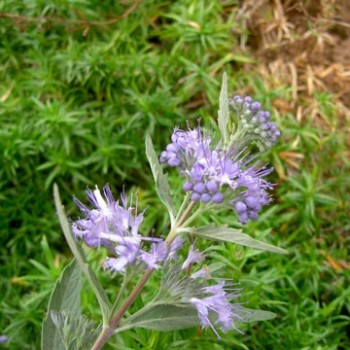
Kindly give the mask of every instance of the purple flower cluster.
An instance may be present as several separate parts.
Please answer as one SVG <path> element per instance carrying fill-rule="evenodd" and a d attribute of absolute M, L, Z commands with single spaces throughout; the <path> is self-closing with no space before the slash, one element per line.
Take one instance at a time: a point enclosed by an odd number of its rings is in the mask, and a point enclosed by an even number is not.
<path fill-rule="evenodd" d="M 188 274 L 195 263 L 200 263 L 204 261 L 204 257 L 203 253 L 197 250 L 191 245 L 187 256 L 180 269 L 177 265 L 168 271 L 168 278 L 165 279 L 164 291 L 164 295 L 170 294 L 175 301 L 182 303 L 191 304 L 196 308 L 201 325 L 205 328 L 210 327 L 219 338 L 220 337 L 213 324 L 218 325 L 224 331 L 231 329 L 237 329 L 235 326 L 235 321 L 242 321 L 242 317 L 240 317 L 241 306 L 238 304 L 232 304 L 231 300 L 240 297 L 238 290 L 233 288 L 233 284 L 227 283 L 227 280 L 219 280 L 219 282 L 213 285 L 209 285 L 210 281 L 210 277 L 206 268 L 204 267 L 190 274 Z"/>
<path fill-rule="evenodd" d="M 219 338 L 221 338 L 213 325 L 212 320 L 215 319 L 215 323 L 221 326 L 222 330 L 226 331 L 230 329 L 235 328 L 234 321 L 243 319 L 235 312 L 235 308 L 239 310 L 238 305 L 231 304 L 230 299 L 237 298 L 241 295 L 238 293 L 231 293 L 232 284 L 228 284 L 222 279 L 218 284 L 211 286 L 201 286 L 196 292 L 196 296 L 190 298 L 189 302 L 194 305 L 197 309 L 200 321 L 203 327 L 210 327 Z M 204 258 L 203 254 L 199 251 L 194 249 L 193 244 L 190 248 L 188 255 L 182 266 L 182 269 L 187 269 L 189 264 L 202 262 Z M 196 272 L 192 273 L 190 277 L 192 280 L 201 279 L 207 284 L 208 274 L 206 270 L 203 268 Z"/>
<path fill-rule="evenodd" d="M 241 131 L 245 137 L 246 136 L 249 141 L 256 141 L 260 145 L 262 149 L 267 149 L 274 145 L 281 134 L 276 125 L 270 121 L 270 112 L 261 110 L 261 106 L 259 102 L 255 101 L 249 96 L 244 98 L 236 94 L 229 102 L 230 106 L 240 120 L 241 126 Z"/>
<path fill-rule="evenodd" d="M 266 191 L 272 187 L 267 181 L 263 180 L 263 176 L 267 175 L 272 169 L 260 168 L 257 163 L 250 166 L 251 159 L 246 159 L 245 153 L 246 149 L 239 146 L 224 148 L 221 141 L 215 146 L 209 135 L 203 135 L 199 126 L 196 129 L 187 131 L 176 129 L 172 136 L 172 141 L 161 154 L 160 162 L 165 163 L 170 166 L 179 168 L 182 176 L 186 177 L 186 181 L 183 185 L 183 190 L 191 193 L 191 200 L 204 203 L 227 204 L 236 211 L 241 222 L 245 223 L 250 219 L 254 220 L 258 217 L 258 213 L 262 206 L 269 202 L 269 197 Z"/>
<path fill-rule="evenodd" d="M 204 287 L 200 290 L 201 298 L 194 297 L 189 300 L 197 309 L 200 321 L 203 327 L 210 327 L 219 339 L 220 337 L 211 321 L 215 318 L 215 324 L 219 325 L 224 332 L 230 329 L 237 329 L 235 326 L 235 321 L 242 321 L 242 319 L 239 315 L 240 306 L 230 303 L 230 299 L 238 298 L 241 294 L 237 293 L 231 293 L 231 285 L 226 284 L 226 282 L 222 280 L 217 284 L 212 286 Z"/>
<path fill-rule="evenodd" d="M 215 150 L 211 150 L 211 139 L 207 136 L 203 136 L 199 127 L 193 130 L 185 131 L 178 129 L 175 130 L 172 136 L 172 143 L 167 146 L 165 151 L 161 152 L 160 163 L 167 163 L 169 166 L 181 168 L 181 174 L 189 178 L 183 185 L 183 190 L 191 192 L 191 199 L 196 201 L 220 203 L 224 200 L 224 196 L 219 187 L 226 181 L 225 176 L 226 171 L 233 171 L 236 169 L 230 169 L 226 159 L 222 159 L 222 153 L 219 149 Z"/>
<path fill-rule="evenodd" d="M 82 203 L 74 197 L 74 201 L 85 215 L 85 218 L 77 220 L 72 224 L 72 230 L 75 236 L 83 239 L 88 246 L 93 247 L 105 246 L 114 256 L 107 259 L 105 266 L 116 272 L 125 272 L 126 267 L 130 264 L 143 263 L 149 268 L 157 268 L 160 262 L 164 261 L 168 255 L 168 248 L 166 243 L 160 238 L 150 238 L 144 237 L 139 234 L 139 227 L 143 219 L 143 213 L 135 214 L 135 209 L 128 205 L 128 199 L 124 192 L 121 197 L 121 205 L 114 200 L 112 193 L 108 185 L 103 188 L 104 198 L 96 185 L 95 191 L 87 190 L 87 196 L 94 207 L 91 211 Z M 145 240 L 151 243 L 150 251 L 145 251 L 143 248 Z"/>
<path fill-rule="evenodd" d="M 237 212 L 240 222 L 244 224 L 248 222 L 248 220 L 257 220 L 259 212 L 263 206 L 269 203 L 271 199 L 267 191 L 272 189 L 272 184 L 266 181 L 262 178 L 270 173 L 273 169 L 264 167 L 260 168 L 257 166 L 253 166 L 241 172 L 242 173 L 238 181 L 238 185 L 241 188 L 245 188 L 245 190 L 233 199 L 235 211 Z"/>

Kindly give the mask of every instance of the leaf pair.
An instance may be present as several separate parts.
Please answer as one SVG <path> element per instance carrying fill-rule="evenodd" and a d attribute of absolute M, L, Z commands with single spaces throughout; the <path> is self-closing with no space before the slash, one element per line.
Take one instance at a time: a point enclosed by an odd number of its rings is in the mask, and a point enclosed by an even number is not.
<path fill-rule="evenodd" d="M 54 197 L 56 209 L 63 232 L 70 248 L 75 258 L 63 271 L 52 292 L 49 303 L 47 315 L 43 323 L 42 334 L 42 350 L 65 350 L 88 349 L 96 337 L 99 329 L 81 313 L 81 305 L 80 294 L 82 286 L 82 272 L 83 272 L 94 292 L 99 303 L 103 317 L 103 324 L 107 324 L 110 313 L 110 304 L 106 294 L 95 274 L 88 264 L 84 251 L 76 241 L 72 233 L 71 228 L 62 206 L 57 185 L 54 185 Z"/>
<path fill-rule="evenodd" d="M 70 224 L 64 212 L 59 193 L 57 185 L 55 183 L 54 188 L 54 198 L 56 209 L 58 216 L 64 235 L 71 250 L 81 270 L 84 274 L 93 290 L 96 297 L 100 306 L 103 317 L 103 324 L 106 325 L 110 312 L 110 303 L 106 294 L 96 275 L 89 265 L 84 252 L 80 245 L 77 242 L 73 234 L 72 233 Z"/>
<path fill-rule="evenodd" d="M 98 330 L 91 321 L 88 320 L 81 312 L 80 292 L 82 287 L 81 270 L 76 260 L 73 260 L 62 272 L 60 277 L 55 286 L 51 295 L 47 315 L 43 323 L 42 332 L 42 350 L 68 350 L 89 349 L 97 336 Z"/>

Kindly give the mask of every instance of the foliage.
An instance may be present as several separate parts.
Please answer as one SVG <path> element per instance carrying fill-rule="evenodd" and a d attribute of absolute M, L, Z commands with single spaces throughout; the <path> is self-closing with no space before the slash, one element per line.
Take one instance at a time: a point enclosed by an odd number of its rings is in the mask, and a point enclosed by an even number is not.
<path fill-rule="evenodd" d="M 124 184 L 137 190 L 141 207 L 151 204 L 142 229 L 146 234 L 153 227 L 163 227 L 167 215 L 160 204 L 153 206 L 152 174 L 148 169 L 143 147 L 146 133 L 152 135 L 155 150 L 163 149 L 172 125 L 185 126 L 188 119 L 192 126 L 199 115 L 209 127 L 215 122 L 220 78 L 224 70 L 228 73 L 230 93 L 247 91 L 267 107 L 276 106 L 279 100 L 292 101 L 290 85 L 269 88 L 269 81 L 256 73 L 259 60 L 253 61 L 251 52 L 241 51 L 242 38 L 250 35 L 236 20 L 238 6 L 236 1 L 141 1 L 126 15 L 111 24 L 92 25 L 83 20 L 96 21 L 121 16 L 133 2 L 42 1 L 24 2 L 9 0 L 0 3 L 0 12 L 37 20 L 13 19 L 1 16 L 0 37 L 0 165 L 1 237 L 0 272 L 1 306 L 0 329 L 11 338 L 7 348 L 39 349 L 41 324 L 50 292 L 70 257 L 61 235 L 52 200 L 52 183 L 58 181 L 63 193 L 82 196 L 81 189 L 88 185 L 109 183 L 111 187 L 120 190 Z M 219 342 L 209 333 L 200 334 L 192 330 L 179 331 L 172 335 L 141 329 L 128 331 L 128 337 L 122 339 L 117 335 L 109 349 L 259 349 L 274 348 L 297 349 L 345 349 L 349 342 L 348 326 L 350 313 L 349 264 L 349 165 L 347 146 L 349 119 L 341 118 L 331 95 L 317 91 L 312 98 L 322 111 L 327 127 L 315 121 L 311 114 L 296 119 L 296 112 L 275 110 L 275 116 L 283 133 L 283 140 L 266 157 L 277 169 L 279 184 L 275 190 L 276 205 L 264 211 L 258 222 L 249 224 L 248 232 L 253 238 L 284 246 L 291 253 L 286 256 L 261 253 L 241 247 L 212 245 L 209 251 L 223 265 L 233 270 L 228 276 L 241 280 L 242 287 L 250 291 L 249 307 L 267 309 L 278 314 L 277 320 L 248 326 L 244 335 L 231 334 Z M 98 314 L 98 307 L 92 294 L 82 294 L 86 314 Z M 118 277 L 111 281 L 100 273 L 102 281 L 111 296 L 115 285 L 121 283 Z M 103 258 L 93 252 L 91 260 L 96 272 Z M 222 212 L 219 223 L 230 223 L 230 214 Z M 296 105 L 304 107 L 309 103 L 299 96 Z M 139 298 L 136 302 L 141 306 L 148 301 Z M 65 196 L 64 203 L 71 203 L 71 198 Z M 65 20 L 41 20 L 45 17 Z M 247 64 L 251 73 L 243 71 Z M 177 179 L 170 177 L 169 181 L 175 183 Z M 72 204 L 66 210 L 72 213 Z"/>

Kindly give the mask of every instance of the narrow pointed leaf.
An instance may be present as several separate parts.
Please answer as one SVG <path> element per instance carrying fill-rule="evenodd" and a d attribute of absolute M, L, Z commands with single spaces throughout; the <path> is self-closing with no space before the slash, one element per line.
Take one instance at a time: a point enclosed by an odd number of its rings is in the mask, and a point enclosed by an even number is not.
<path fill-rule="evenodd" d="M 276 314 L 268 311 L 260 310 L 256 310 L 244 308 L 243 310 L 240 310 L 239 315 L 243 318 L 244 322 L 248 322 L 263 321 L 272 319 L 276 317 Z"/>
<path fill-rule="evenodd" d="M 173 224 L 175 214 L 174 213 L 174 209 L 170 192 L 170 188 L 167 175 L 164 174 L 158 160 L 158 157 L 154 149 L 151 137 L 147 134 L 146 141 L 146 153 L 152 172 L 156 185 L 157 192 L 159 197 L 161 201 L 166 207 L 169 213 L 170 219 Z"/>
<path fill-rule="evenodd" d="M 69 310 L 75 313 L 80 313 L 80 293 L 82 285 L 81 276 L 81 271 L 76 260 L 73 260 L 63 271 L 52 292 L 49 303 L 47 316 L 43 323 L 42 332 L 42 350 L 49 350 L 53 349 L 58 350 L 65 349 L 60 333 L 53 321 L 51 317 L 51 312 L 59 312 L 65 310 Z"/>
<path fill-rule="evenodd" d="M 259 250 L 281 254 L 289 254 L 286 250 L 260 241 L 255 239 L 248 235 L 243 233 L 240 229 L 229 228 L 225 226 L 217 227 L 209 226 L 205 226 L 207 227 L 195 228 L 190 229 L 190 233 L 206 239 L 218 241 L 222 241 L 234 243 L 240 245 Z"/>
<path fill-rule="evenodd" d="M 198 313 L 195 307 L 189 304 L 180 304 L 158 303 L 150 306 L 149 305 L 140 310 L 136 313 L 124 321 L 122 328 L 125 324 L 129 328 L 143 328 L 161 331 L 170 331 L 195 327 L 200 324 Z"/>
<path fill-rule="evenodd" d="M 96 275 L 89 265 L 88 265 L 86 257 L 84 252 L 80 245 L 77 242 L 71 230 L 71 227 L 66 216 L 61 202 L 57 185 L 55 183 L 54 188 L 54 198 L 56 209 L 63 232 L 70 248 L 81 270 L 84 274 L 88 281 L 99 303 L 103 317 L 104 324 L 107 323 L 110 311 L 110 304 L 107 296 L 99 281 L 98 280 Z"/>
<path fill-rule="evenodd" d="M 229 111 L 228 89 L 227 82 L 227 75 L 225 72 L 223 75 L 219 101 L 218 122 L 219 129 L 220 131 L 225 144 L 227 143 L 228 139 L 228 133 Z"/>

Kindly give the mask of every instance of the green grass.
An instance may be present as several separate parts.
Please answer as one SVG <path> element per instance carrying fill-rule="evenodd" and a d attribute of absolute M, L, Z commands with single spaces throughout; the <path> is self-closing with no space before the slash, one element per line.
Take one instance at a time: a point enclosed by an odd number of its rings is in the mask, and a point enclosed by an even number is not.
<path fill-rule="evenodd" d="M 58 224 L 53 205 L 52 184 L 58 182 L 69 215 L 75 218 L 78 214 L 72 203 L 72 193 L 83 199 L 85 187 L 108 182 L 116 193 L 124 186 L 139 193 L 140 207 L 149 207 L 142 229 L 144 233 L 164 227 L 165 213 L 155 196 L 151 173 L 144 152 L 145 134 L 152 135 L 156 150 L 160 151 L 167 143 L 174 126 L 186 127 L 187 120 L 194 125 L 199 116 L 208 127 L 215 124 L 221 76 L 225 70 L 228 74 L 231 93 L 248 91 L 270 110 L 276 98 L 291 99 L 290 86 L 282 86 L 269 92 L 264 81 L 253 72 L 257 64 L 252 53 L 240 52 L 239 41 L 247 32 L 235 21 L 236 1 L 142 1 L 125 17 L 109 25 L 87 25 L 68 22 L 85 18 L 93 22 L 119 16 L 129 7 L 119 2 L 73 1 L 41 1 L 23 2 L 9 0 L 0 3 L 0 11 L 30 18 L 64 18 L 66 22 L 0 19 L 0 235 L 0 288 L 1 292 L 0 333 L 11 337 L 8 349 L 39 349 L 42 322 L 51 290 L 61 271 L 71 258 Z M 274 190 L 275 202 L 263 212 L 260 220 L 245 227 L 247 233 L 283 247 L 291 253 L 287 256 L 259 253 L 231 245 L 214 245 L 209 252 L 219 263 L 219 274 L 239 280 L 244 290 L 244 300 L 250 308 L 266 309 L 279 315 L 274 320 L 242 326 L 244 334 L 229 332 L 219 342 L 210 331 L 199 335 L 196 330 L 168 333 L 138 330 L 117 337 L 105 349 L 318 349 L 347 349 L 349 345 L 350 301 L 349 239 L 350 166 L 346 153 L 348 120 L 341 118 L 329 94 L 317 92 L 313 97 L 331 127 L 323 128 L 306 116 L 300 121 L 291 113 L 283 114 L 277 110 L 272 111 L 284 135 L 278 145 L 265 157 L 285 179 L 270 176 L 278 184 Z M 107 272 L 99 271 L 100 276 L 110 295 L 114 294 L 119 281 L 118 276 L 111 279 Z M 97 319 L 98 311 L 93 296 L 87 291 L 83 296 L 86 312 Z M 299 169 L 290 166 L 281 155 L 293 151 L 304 156 L 297 159 Z M 232 213 L 221 213 L 217 220 L 228 224 L 232 222 Z M 99 253 L 90 252 L 97 272 L 102 259 Z M 242 67 L 249 62 L 252 74 L 246 76 Z M 181 185 L 173 173 L 171 179 L 175 189 Z M 156 287 L 157 279 L 150 281 L 149 290 Z M 301 97 L 298 104 L 308 103 Z"/>

